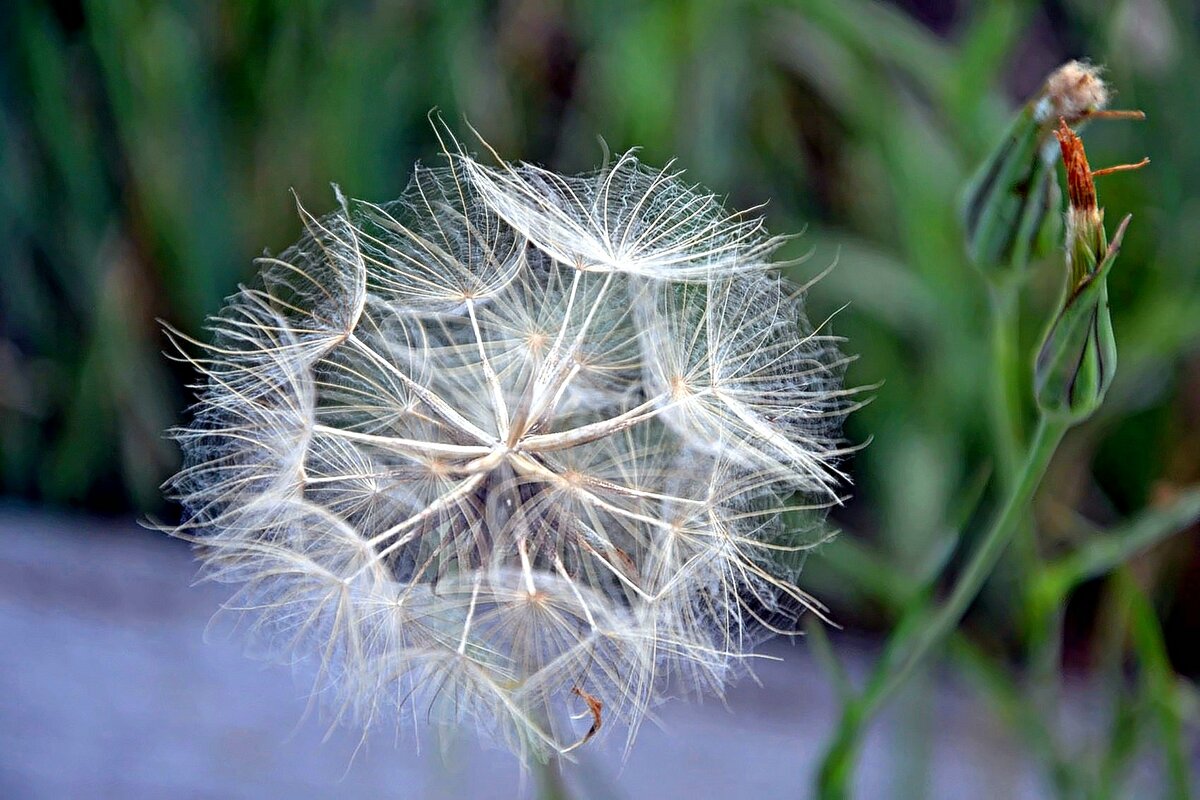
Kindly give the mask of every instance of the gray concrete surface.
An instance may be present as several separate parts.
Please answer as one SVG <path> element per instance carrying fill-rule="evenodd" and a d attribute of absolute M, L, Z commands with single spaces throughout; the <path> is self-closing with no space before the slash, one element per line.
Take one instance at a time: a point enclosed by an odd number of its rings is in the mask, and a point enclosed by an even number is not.
<path fill-rule="evenodd" d="M 305 686 L 286 669 L 245 659 L 239 640 L 204 640 L 205 626 L 229 589 L 211 585 L 191 586 L 195 566 L 185 545 L 129 524 L 0 510 L 0 798 L 513 798 L 533 793 L 509 755 L 464 742 L 444 760 L 427 736 L 424 749 L 388 730 L 361 737 L 358 731 L 334 729 L 325 743 L 328 726 L 306 710 Z M 568 778 L 599 798 L 806 798 L 813 768 L 836 714 L 831 690 L 802 643 L 771 648 L 786 660 L 762 664 L 757 677 L 732 687 L 726 705 L 670 703 L 660 709 L 659 725 L 646 725 L 628 761 L 622 762 L 618 739 L 585 753 Z M 857 793 L 866 799 L 899 796 L 906 764 L 914 757 L 911 732 L 922 726 L 932 730 L 932 797 L 1039 797 L 1042 786 L 1018 745 L 956 683 L 938 680 L 931 701 L 911 698 L 898 704 L 872 733 L 863 760 Z M 851 662 L 864 663 L 846 646 Z"/>

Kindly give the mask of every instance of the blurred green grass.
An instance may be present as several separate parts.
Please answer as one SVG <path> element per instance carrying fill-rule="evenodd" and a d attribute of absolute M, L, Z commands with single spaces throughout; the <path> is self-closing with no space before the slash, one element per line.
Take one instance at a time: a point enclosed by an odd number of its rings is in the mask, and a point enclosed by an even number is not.
<path fill-rule="evenodd" d="M 163 360 L 156 316 L 196 334 L 264 248 L 281 251 L 299 231 L 289 187 L 315 212 L 333 208 L 332 181 L 351 195 L 384 201 L 400 194 L 414 160 L 438 158 L 427 114 L 438 107 L 455 128 L 468 119 L 500 153 L 570 171 L 596 167 L 605 151 L 638 146 L 651 164 L 677 157 L 690 176 L 744 207 L 765 201 L 772 231 L 807 231 L 785 255 L 813 254 L 792 275 L 801 281 L 839 263 L 810 293 L 811 317 L 826 318 L 858 358 L 849 379 L 882 385 L 848 426 L 851 441 L 874 441 L 852 461 L 856 497 L 834 517 L 849 533 L 823 551 L 828 563 L 809 572 L 815 592 L 856 627 L 885 626 L 899 598 L 935 577 L 958 544 L 953 532 L 970 519 L 992 465 L 986 412 L 989 375 L 985 284 L 967 264 L 955 207 L 960 188 L 1000 135 L 1011 109 L 1066 57 L 1088 57 L 1106 66 L 1119 106 L 1146 110 L 1143 123 L 1094 123 L 1086 133 L 1093 166 L 1153 157 L 1149 170 L 1104 178 L 1099 189 L 1111 223 L 1130 211 L 1136 216 L 1110 284 L 1120 356 L 1118 378 L 1100 415 L 1070 435 L 1041 493 L 1036 550 L 1062 553 L 1097 535 L 1078 523 L 1080 513 L 1101 527 L 1162 501 L 1200 479 L 1200 174 L 1200 111 L 1189 88 L 1200 73 L 1200 17 L 1186 0 L 875 4 L 857 0 L 702 2 L 357 2 L 256 0 L 218 2 L 17 2 L 0 36 L 0 491 L 12 497 L 110 512 L 159 510 L 157 484 L 173 470 L 176 453 L 159 433 L 184 412 L 188 374 Z M 1145 598 L 1127 617 L 1149 653 L 1157 642 L 1145 621 L 1160 616 L 1163 658 L 1177 671 L 1200 674 L 1200 599 L 1189 588 L 1200 575 L 1194 531 L 1137 556 L 1125 578 L 1087 582 L 1065 610 L 1067 662 L 1091 663 L 1114 596 Z M 976 643 L 987 652 L 1006 652 L 1022 637 L 1020 559 L 1009 559 L 972 618 Z M 1038 264 L 1022 299 L 1021 353 L 1031 351 L 1061 287 L 1062 265 L 1056 256 Z"/>

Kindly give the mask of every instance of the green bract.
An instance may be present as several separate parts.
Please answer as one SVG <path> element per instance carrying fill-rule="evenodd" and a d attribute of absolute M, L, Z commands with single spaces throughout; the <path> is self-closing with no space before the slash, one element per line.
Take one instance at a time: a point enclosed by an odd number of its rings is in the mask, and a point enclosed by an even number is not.
<path fill-rule="evenodd" d="M 1014 119 L 1002 140 L 969 183 L 960 207 L 969 259 L 983 271 L 1021 271 L 1033 254 L 1047 251 L 1062 233 L 1058 211 L 1061 196 L 1055 177 L 1052 158 L 1047 158 L 1045 144 L 1048 128 L 1035 114 L 1035 102 L 1030 101 Z"/>
<path fill-rule="evenodd" d="M 1083 254 L 1091 259 L 1092 267 L 1080 283 L 1068 292 L 1041 345 L 1035 366 L 1035 394 L 1039 408 L 1047 415 L 1064 416 L 1076 421 L 1089 417 L 1100 404 L 1115 374 L 1116 350 L 1108 303 L 1107 278 L 1118 253 L 1120 243 L 1131 217 L 1127 216 L 1120 225 L 1111 243 L 1098 252 L 1069 243 L 1071 259 Z M 1100 242 L 1105 239 L 1100 226 Z"/>

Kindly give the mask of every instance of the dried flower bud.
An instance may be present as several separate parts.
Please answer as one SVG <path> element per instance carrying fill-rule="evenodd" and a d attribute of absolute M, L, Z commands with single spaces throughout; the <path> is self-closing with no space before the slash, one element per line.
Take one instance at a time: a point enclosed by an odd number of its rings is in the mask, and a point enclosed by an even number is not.
<path fill-rule="evenodd" d="M 1126 216 L 1109 244 L 1103 224 L 1103 209 L 1098 206 L 1093 176 L 1100 173 L 1091 171 L 1081 139 L 1062 119 L 1056 132 L 1067 177 L 1069 204 L 1067 215 L 1066 259 L 1068 279 L 1065 299 L 1044 338 L 1037 358 L 1035 370 L 1035 393 L 1039 408 L 1046 414 L 1081 420 L 1091 415 L 1100 404 L 1115 374 L 1116 349 L 1107 297 L 1107 276 L 1113 265 L 1130 218 Z"/>
<path fill-rule="evenodd" d="M 1063 120 L 1056 132 L 1067 180 L 1068 204 L 1066 234 L 1070 286 L 1077 287 L 1094 272 L 1107 251 L 1106 234 L 1103 223 L 1103 210 L 1098 205 L 1093 175 L 1081 139 Z"/>
<path fill-rule="evenodd" d="M 1049 134 L 1056 119 L 1065 118 L 1070 124 L 1101 111 L 1108 102 L 1108 91 L 1096 67 L 1073 60 L 1059 67 L 1048 77 L 1040 91 L 1019 111 L 998 145 L 967 186 L 961 207 L 968 254 L 973 264 L 991 274 L 1019 273 L 1033 256 L 1055 246 L 1061 234 L 1059 214 L 1060 194 L 1054 171 L 1056 152 Z"/>
<path fill-rule="evenodd" d="M 258 286 L 241 290 L 212 324 L 216 340 L 190 359 L 206 378 L 192 424 L 179 432 L 186 464 L 171 485 L 189 514 L 177 533 L 195 541 L 210 578 L 242 585 L 234 603 L 279 658 L 318 667 L 321 691 L 339 712 L 365 722 L 400 713 L 469 725 L 527 758 L 565 753 L 624 722 L 631 738 L 669 679 L 675 691 L 720 690 L 757 640 L 818 603 L 795 585 L 799 565 L 787 558 L 819 539 L 785 523 L 784 513 L 805 514 L 817 532 L 821 509 L 838 500 L 838 429 L 851 393 L 839 387 L 844 363 L 829 337 L 806 327 L 800 291 L 772 273 L 769 254 L 781 241 L 668 170 L 649 170 L 628 153 L 597 174 L 566 178 L 528 165 L 483 166 L 452 146 L 446 168 L 418 168 L 403 198 L 381 205 L 341 198 L 341 211 L 317 219 L 301 211 L 307 233 L 278 258 L 264 258 Z"/>

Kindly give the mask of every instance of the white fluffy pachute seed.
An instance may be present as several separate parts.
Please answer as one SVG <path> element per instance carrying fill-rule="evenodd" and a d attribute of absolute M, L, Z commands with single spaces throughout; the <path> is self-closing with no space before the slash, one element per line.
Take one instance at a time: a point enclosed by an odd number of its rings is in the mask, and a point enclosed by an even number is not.
<path fill-rule="evenodd" d="M 672 171 L 647 169 L 629 153 L 595 174 L 567 178 L 530 165 L 484 167 L 449 139 L 446 167 L 418 168 L 402 199 L 381 205 L 339 197 L 341 209 L 320 219 L 301 211 L 305 234 L 293 248 L 261 260 L 262 274 L 212 321 L 210 344 L 171 334 L 204 380 L 191 424 L 177 432 L 186 464 L 168 486 L 187 514 L 175 533 L 195 542 L 208 578 L 240 585 L 227 610 L 244 615 L 265 654 L 316 670 L 318 692 L 341 717 L 366 724 L 407 714 L 460 727 L 463 721 L 527 759 L 568 752 L 624 726 L 630 739 L 665 689 L 720 692 L 765 635 L 793 631 L 797 613 L 822 607 L 795 584 L 803 551 L 820 539 L 822 509 L 838 498 L 839 427 L 853 394 L 841 388 L 842 360 L 828 335 L 807 325 L 799 290 L 768 271 L 780 239 L 767 236 L 759 219 L 726 212 L 714 197 Z"/>

